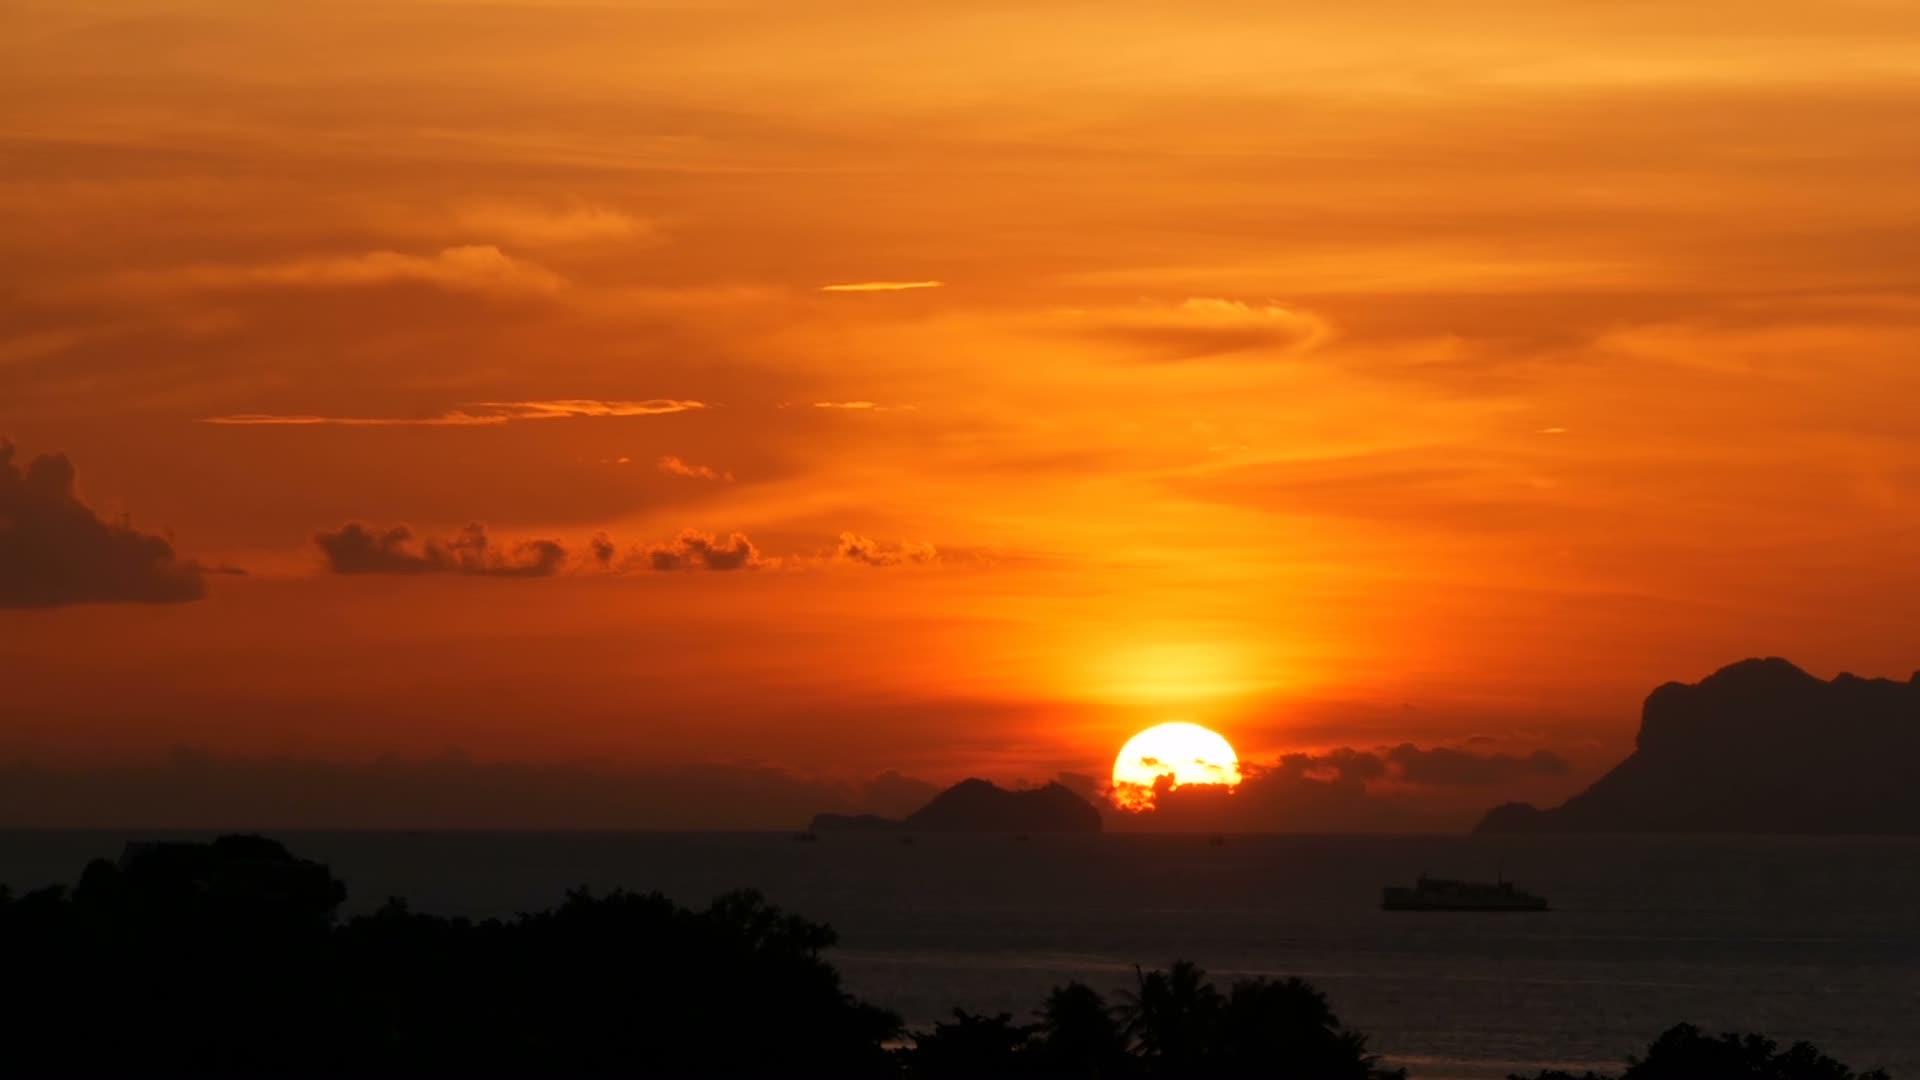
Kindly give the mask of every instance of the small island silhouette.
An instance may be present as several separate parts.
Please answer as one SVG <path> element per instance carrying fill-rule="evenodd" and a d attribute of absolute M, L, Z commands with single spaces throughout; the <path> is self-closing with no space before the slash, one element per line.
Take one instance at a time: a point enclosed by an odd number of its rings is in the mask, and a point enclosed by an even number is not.
<path fill-rule="evenodd" d="M 812 832 L 893 832 L 916 833 L 999 832 L 1018 834 L 1051 833 L 1096 833 L 1102 830 L 1102 819 L 1097 807 L 1056 781 L 1033 789 L 1009 790 L 982 779 L 970 778 L 951 786 L 902 820 L 872 815 L 818 814 L 811 823 Z"/>
<path fill-rule="evenodd" d="M 1667 683 L 1646 698 L 1635 752 L 1587 789 L 1551 810 L 1513 802 L 1491 810 L 1475 829 L 1478 833 L 1613 832 L 1865 834 L 1920 834 L 1920 793 L 1915 764 L 1920 758 L 1920 672 L 1907 682 L 1842 675 L 1823 681 L 1782 658 L 1748 659 L 1722 669 L 1695 684 Z"/>

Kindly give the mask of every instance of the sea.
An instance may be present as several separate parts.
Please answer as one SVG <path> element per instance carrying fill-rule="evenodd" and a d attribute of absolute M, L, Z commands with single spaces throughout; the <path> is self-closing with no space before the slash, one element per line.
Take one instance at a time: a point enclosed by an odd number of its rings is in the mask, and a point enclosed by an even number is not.
<path fill-rule="evenodd" d="M 1759 1031 L 1783 1043 L 1805 1039 L 1856 1068 L 1885 1067 L 1896 1077 L 1920 1077 L 1920 839 L 1618 836 L 937 836 L 668 832 L 276 832 L 272 834 L 348 882 L 350 912 L 402 895 L 418 910 L 483 917 L 552 906 L 570 888 L 657 890 L 691 905 L 733 888 L 756 888 L 787 909 L 833 925 L 841 939 L 829 955 L 853 993 L 893 1009 L 922 1030 L 957 1008 L 1027 1017 L 1052 986 L 1077 978 L 1117 997 L 1146 969 L 1192 959 L 1222 982 L 1258 975 L 1303 977 L 1325 991 L 1344 1025 L 1367 1034 L 1371 1050 L 1423 1080 L 1485 1080 L 1545 1068 L 1617 1070 L 1665 1028 L 1684 1019 L 1710 1030 Z M 0 831 L 0 880 L 19 890 L 74 879 L 87 859 L 116 855 L 126 841 L 211 835 L 155 832 Z M 1513 882 L 1552 901 L 1544 913 L 1393 913 L 1379 909 L 1380 889 L 1426 874 Z"/>

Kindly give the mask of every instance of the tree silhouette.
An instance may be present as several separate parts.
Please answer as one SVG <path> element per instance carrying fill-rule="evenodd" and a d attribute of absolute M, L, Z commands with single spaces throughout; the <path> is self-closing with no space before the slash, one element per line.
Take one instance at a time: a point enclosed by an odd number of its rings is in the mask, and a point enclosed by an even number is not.
<path fill-rule="evenodd" d="M 1342 1030 L 1324 995 L 1303 980 L 1258 978 L 1235 982 L 1227 998 L 1215 1052 L 1220 1071 L 1228 1075 L 1312 1078 L 1316 1080 L 1354 1080 L 1405 1075 L 1377 1069 L 1377 1059 L 1367 1054 L 1365 1036 Z"/>
<path fill-rule="evenodd" d="M 1759 1035 L 1727 1033 L 1711 1037 L 1693 1024 L 1681 1023 L 1665 1031 L 1650 1046 L 1644 1058 L 1631 1058 L 1621 1080 L 1888 1080 L 1887 1074 L 1879 1070 L 1858 1074 L 1805 1041 L 1797 1042 L 1781 1053 L 1776 1042 Z M 1542 1071 L 1533 1080 L 1609 1080 L 1590 1071 L 1578 1077 L 1559 1071 Z"/>
<path fill-rule="evenodd" d="M 1178 962 L 1167 972 L 1136 973 L 1136 988 L 1123 1008 L 1137 1055 L 1151 1076 L 1297 1077 L 1301 1080 L 1385 1080 L 1404 1076 L 1403 1072 L 1379 1069 L 1375 1058 L 1366 1053 L 1364 1036 L 1342 1030 L 1324 996 L 1304 981 L 1259 978 L 1237 981 L 1224 996 L 1206 981 L 1204 972 L 1190 962 Z"/>
<path fill-rule="evenodd" d="M 1042 1007 L 1031 1051 L 1037 1071 L 1050 1076 L 1113 1077 L 1133 1074 L 1136 1063 L 1128 1053 L 1127 1035 L 1102 996 L 1085 984 L 1075 981 L 1053 989 Z"/>
<path fill-rule="evenodd" d="M 1196 1075 L 1202 1072 L 1221 1019 L 1223 1000 L 1198 966 L 1188 961 L 1177 961 L 1169 971 L 1136 972 L 1136 989 L 1125 996 L 1122 1012 L 1137 1052 L 1152 1073 L 1163 1075 Z"/>
<path fill-rule="evenodd" d="M 900 1018 L 848 995 L 822 953 L 836 941 L 832 929 L 782 911 L 755 892 L 731 892 L 696 910 L 654 893 L 572 891 L 553 909 L 483 922 L 417 913 L 399 898 L 345 923 L 335 918 L 347 890 L 327 869 L 260 837 L 225 837 L 208 844 L 130 845 L 118 862 L 91 862 L 76 885 L 17 895 L 0 885 L 0 1075 L 277 1076 L 455 1075 L 700 1077 L 821 1075 L 846 1078 L 1049 1077 L 1265 1077 L 1280 1080 L 1388 1080 L 1405 1074 L 1379 1068 L 1361 1035 L 1343 1029 L 1324 996 L 1301 979 L 1241 979 L 1221 993 L 1192 962 L 1136 974 L 1118 1009 L 1080 982 L 1054 988 L 1029 1024 L 959 1009 L 899 1051 Z M 1857 1074 L 1803 1042 L 1784 1050 L 1758 1035 L 1709 1035 L 1683 1024 L 1663 1033 L 1620 1080 L 1885 1080 L 1884 1073 Z M 1576 1080 L 1564 1073 L 1541 1072 L 1535 1080 Z"/>
<path fill-rule="evenodd" d="M 908 1066 L 915 1077 L 960 1079 L 1027 1074 L 1034 1063 L 1030 1053 L 1031 1026 L 1015 1025 L 1009 1012 L 985 1017 L 955 1007 L 953 1023 L 936 1022 L 931 1033 L 915 1035 L 915 1044 L 908 1056 Z"/>

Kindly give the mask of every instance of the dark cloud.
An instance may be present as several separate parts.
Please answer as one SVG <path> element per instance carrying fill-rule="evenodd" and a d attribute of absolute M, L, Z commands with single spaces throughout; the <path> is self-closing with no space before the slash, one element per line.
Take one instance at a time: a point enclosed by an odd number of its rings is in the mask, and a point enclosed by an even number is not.
<path fill-rule="evenodd" d="M 1407 741 L 1394 746 L 1370 751 L 1341 747 L 1322 754 L 1297 753 L 1282 756 L 1273 767 L 1277 773 L 1294 778 L 1321 780 L 1389 781 L 1402 784 L 1429 787 L 1483 786 L 1508 782 L 1531 776 L 1550 777 L 1571 773 L 1571 765 L 1562 755 L 1542 749 L 1527 755 L 1483 753 L 1447 746 L 1423 748 Z"/>
<path fill-rule="evenodd" d="M 1269 765 L 1242 762 L 1243 782 L 1232 791 L 1216 786 L 1159 787 L 1156 791 L 1154 809 L 1140 814 L 1121 814 L 1114 823 L 1121 828 L 1231 831 L 1451 831 L 1471 822 L 1484 807 L 1487 787 L 1536 785 L 1570 774 L 1571 764 L 1554 752 L 1541 750 L 1528 754 L 1480 754 L 1452 747 L 1422 747 L 1406 743 L 1370 751 L 1344 747 L 1321 753 L 1285 754 Z"/>
<path fill-rule="evenodd" d="M 835 557 L 841 560 L 876 567 L 930 563 L 938 560 L 939 554 L 932 545 L 923 543 L 885 543 L 851 532 L 841 532 Z"/>
<path fill-rule="evenodd" d="M 654 545 L 646 549 L 645 554 L 648 563 L 654 570 L 665 571 L 701 569 L 719 571 L 750 569 L 763 565 L 765 561 L 746 535 L 736 532 L 731 534 L 723 541 L 713 535 L 690 529 L 683 531 L 674 541 Z"/>
<path fill-rule="evenodd" d="M 1559 754 L 1543 749 L 1524 756 L 1497 753 L 1485 755 L 1448 747 L 1419 748 L 1410 743 L 1403 743 L 1386 752 L 1386 760 L 1394 769 L 1398 778 L 1412 784 L 1435 786 L 1482 786 L 1508 782 L 1527 775 L 1562 776 L 1571 772 L 1571 764 Z"/>
<path fill-rule="evenodd" d="M 604 533 L 596 533 L 589 542 L 589 552 L 596 563 L 603 568 L 610 568 L 617 553 L 617 548 L 611 539 Z"/>
<path fill-rule="evenodd" d="M 0 827 L 278 828 L 682 828 L 778 829 L 803 827 L 816 813 L 904 813 L 921 806 L 934 785 L 893 772 L 862 781 L 811 777 L 768 765 L 707 763 L 649 766 L 474 761 L 458 753 L 427 758 L 340 762 L 278 758 L 248 759 L 219 757 L 195 750 L 177 750 L 162 761 L 113 765 L 61 767 L 20 762 L 0 763 Z"/>
<path fill-rule="evenodd" d="M 1057 775 L 1056 781 L 1078 796 L 1097 805 L 1101 802 L 1100 792 L 1102 785 L 1101 779 L 1091 774 L 1071 771 L 1063 771 Z"/>
<path fill-rule="evenodd" d="M 860 786 L 859 801 L 864 811 L 888 817 L 904 817 L 927 804 L 941 789 L 931 782 L 901 774 L 895 770 L 889 770 Z"/>
<path fill-rule="evenodd" d="M 453 538 L 417 540 L 405 525 L 377 531 L 355 521 L 333 530 L 321 530 L 313 535 L 332 572 L 347 574 L 387 574 L 454 573 L 506 577 L 545 577 L 556 573 L 566 562 L 566 550 L 553 540 L 532 540 L 501 549 L 491 543 L 482 524 L 470 524 Z"/>
<path fill-rule="evenodd" d="M 46 607 L 82 603 L 113 602 L 169 603 L 196 600 L 204 595 L 203 567 L 178 559 L 167 539 L 135 530 L 128 521 L 106 522 L 77 498 L 73 465 L 64 454 L 39 454 L 22 467 L 14 465 L 14 444 L 0 439 L 0 608 Z"/>

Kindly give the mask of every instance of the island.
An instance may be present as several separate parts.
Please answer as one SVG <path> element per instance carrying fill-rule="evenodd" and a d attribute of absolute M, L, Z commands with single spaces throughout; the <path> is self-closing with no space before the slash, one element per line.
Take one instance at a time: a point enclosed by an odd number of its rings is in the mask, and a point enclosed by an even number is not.
<path fill-rule="evenodd" d="M 1047 833 L 1099 833 L 1103 827 L 1099 809 L 1058 782 L 1031 789 L 1009 790 L 982 779 L 970 777 L 941 792 L 921 808 L 903 819 L 866 815 L 819 814 L 812 820 L 812 832 L 889 832 L 922 833 L 995 832 L 1022 834 Z"/>
<path fill-rule="evenodd" d="M 1477 825 L 1476 833 L 1610 832 L 1909 835 L 1920 831 L 1920 672 L 1907 682 L 1842 675 L 1823 681 L 1782 658 L 1744 660 L 1693 684 L 1670 683 L 1655 689 L 1645 702 L 1634 752 L 1583 792 L 1548 810 L 1514 802 L 1495 808 Z"/>

